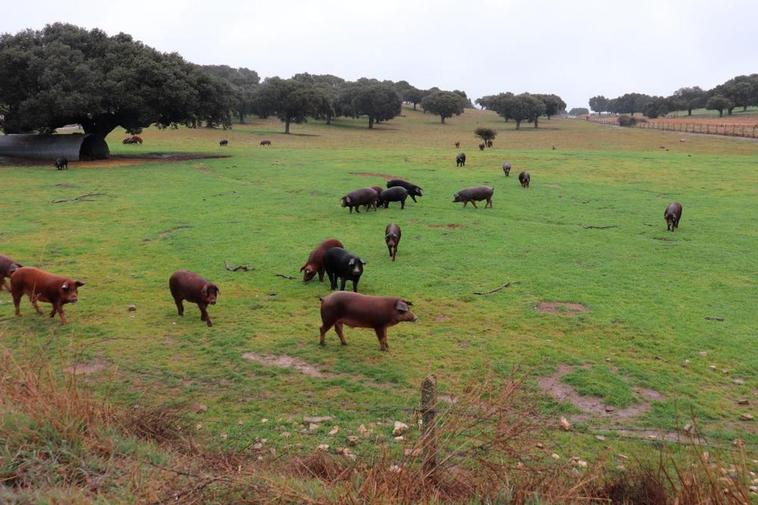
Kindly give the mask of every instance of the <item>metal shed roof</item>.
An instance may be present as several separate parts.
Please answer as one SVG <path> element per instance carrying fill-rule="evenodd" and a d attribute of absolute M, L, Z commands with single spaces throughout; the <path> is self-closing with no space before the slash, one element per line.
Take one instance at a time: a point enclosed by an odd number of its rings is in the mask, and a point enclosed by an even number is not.
<path fill-rule="evenodd" d="M 70 161 L 105 159 L 109 158 L 109 149 L 107 143 L 100 137 L 89 134 L 40 135 L 34 134 L 12 134 L 10 135 L 0 135 L 0 156 L 54 160 L 58 158 L 65 158 Z"/>

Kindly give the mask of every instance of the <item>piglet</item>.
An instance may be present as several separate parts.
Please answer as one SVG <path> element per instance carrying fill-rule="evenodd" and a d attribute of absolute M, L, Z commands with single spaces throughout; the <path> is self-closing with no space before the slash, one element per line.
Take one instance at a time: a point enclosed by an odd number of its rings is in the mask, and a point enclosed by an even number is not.
<path fill-rule="evenodd" d="M 38 314 L 42 314 L 42 310 L 38 307 L 38 302 L 50 303 L 53 307 L 49 317 L 53 318 L 57 312 L 63 325 L 67 323 L 63 306 L 67 304 L 72 304 L 78 302 L 78 287 L 85 286 L 83 282 L 66 277 L 56 275 L 31 267 L 22 267 L 15 270 L 11 276 L 11 290 L 16 316 L 20 316 L 20 302 L 23 295 L 27 295 Z"/>
<path fill-rule="evenodd" d="M 682 212 L 682 205 L 678 202 L 673 202 L 667 206 L 664 212 L 664 218 L 667 224 L 667 230 L 674 232 L 678 227 L 679 222 L 681 218 Z"/>
<path fill-rule="evenodd" d="M 351 292 L 335 292 L 321 299 L 321 311 L 322 325 L 320 329 L 320 345 L 325 346 L 325 334 L 333 325 L 342 345 L 347 345 L 343 331 L 343 325 L 346 324 L 351 327 L 370 328 L 375 330 L 382 351 L 388 351 L 386 328 L 404 321 L 416 322 L 417 318 L 410 309 L 411 302 L 395 297 L 370 296 Z"/>
<path fill-rule="evenodd" d="M 177 271 L 169 278 L 169 286 L 180 316 L 184 316 L 184 310 L 183 301 L 186 300 L 189 302 L 197 304 L 201 314 L 201 321 L 205 321 L 208 327 L 212 327 L 212 322 L 207 312 L 207 305 L 215 305 L 220 291 L 218 287 L 197 274 L 189 271 Z"/>
<path fill-rule="evenodd" d="M 396 224 L 388 224 L 385 229 L 385 241 L 389 250 L 389 254 L 393 262 L 395 261 L 397 253 L 397 248 L 399 244 L 401 237 L 401 231 L 400 227 Z"/>

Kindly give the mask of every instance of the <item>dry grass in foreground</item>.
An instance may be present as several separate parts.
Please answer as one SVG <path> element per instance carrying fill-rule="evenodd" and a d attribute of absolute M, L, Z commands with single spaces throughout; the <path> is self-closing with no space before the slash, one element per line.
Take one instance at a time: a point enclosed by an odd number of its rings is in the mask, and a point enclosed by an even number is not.
<path fill-rule="evenodd" d="M 614 468 L 609 462 L 557 461 L 536 450 L 542 420 L 522 387 L 523 379 L 513 377 L 505 382 L 483 381 L 465 390 L 450 409 L 438 413 L 433 428 L 405 444 L 379 447 L 372 458 L 356 458 L 347 450 L 261 459 L 258 454 L 217 453 L 206 449 L 202 440 L 192 438 L 178 411 L 157 407 L 128 409 L 99 400 L 76 385 L 75 381 L 60 382 L 43 363 L 19 365 L 6 352 L 0 359 L 0 502 L 10 504 L 43 503 L 139 503 L 226 504 L 288 503 L 337 504 L 378 503 L 388 504 L 427 503 L 541 504 L 568 503 L 667 504 L 750 504 L 749 473 L 743 447 L 715 457 L 694 444 L 683 454 L 660 452 L 655 463 L 639 461 L 625 469 Z"/>

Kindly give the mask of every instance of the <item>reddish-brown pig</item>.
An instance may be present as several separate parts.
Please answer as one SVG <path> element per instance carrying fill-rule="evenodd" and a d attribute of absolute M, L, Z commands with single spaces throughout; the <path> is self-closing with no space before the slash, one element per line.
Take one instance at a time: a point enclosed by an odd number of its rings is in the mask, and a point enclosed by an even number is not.
<path fill-rule="evenodd" d="M 321 299 L 321 311 L 322 325 L 320 329 L 320 345 L 325 345 L 325 334 L 333 325 L 342 345 L 347 345 L 343 331 L 343 325 L 346 324 L 351 327 L 371 328 L 375 330 L 382 351 L 388 351 L 386 329 L 403 321 L 416 322 L 417 318 L 410 309 L 411 302 L 395 297 L 370 296 L 357 293 L 340 291 L 333 293 Z"/>
<path fill-rule="evenodd" d="M 10 258 L 2 255 L 0 255 L 0 292 L 4 287 L 7 291 L 11 292 L 10 286 L 6 280 L 6 278 L 10 278 L 13 273 L 19 268 L 23 266 Z"/>
<path fill-rule="evenodd" d="M 391 223 L 386 226 L 385 231 L 385 241 L 387 245 L 390 257 L 391 257 L 393 262 L 395 261 L 397 253 L 397 249 L 401 238 L 401 229 L 397 224 Z"/>
<path fill-rule="evenodd" d="M 57 312 L 63 325 L 67 323 L 63 306 L 67 304 L 72 304 L 78 302 L 78 287 L 85 286 L 83 282 L 67 277 L 55 275 L 33 267 L 22 267 L 15 270 L 11 276 L 11 290 L 16 316 L 20 316 L 20 302 L 23 295 L 27 295 L 38 314 L 42 314 L 42 310 L 38 307 L 38 302 L 50 303 L 53 307 L 49 317 L 53 318 Z"/>
<path fill-rule="evenodd" d="M 169 286 L 180 316 L 184 316 L 184 311 L 183 300 L 197 304 L 201 314 L 201 321 L 206 322 L 208 327 L 212 327 L 212 322 L 208 314 L 207 309 L 207 305 L 215 305 L 220 291 L 218 287 L 197 274 L 189 271 L 177 271 L 169 278 Z"/>
<path fill-rule="evenodd" d="M 310 254 L 305 264 L 301 267 L 300 271 L 304 272 L 302 281 L 307 282 L 313 279 L 317 273 L 320 281 L 323 282 L 325 269 L 323 261 L 324 255 L 330 248 L 335 247 L 344 248 L 343 244 L 338 239 L 329 239 L 320 243 Z"/>

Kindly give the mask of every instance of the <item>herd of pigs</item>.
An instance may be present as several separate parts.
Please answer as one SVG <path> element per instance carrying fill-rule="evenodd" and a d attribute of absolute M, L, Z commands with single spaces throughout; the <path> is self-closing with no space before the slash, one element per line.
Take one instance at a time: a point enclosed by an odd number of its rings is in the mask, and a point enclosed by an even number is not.
<path fill-rule="evenodd" d="M 342 325 L 375 329 L 381 351 L 388 351 L 386 329 L 401 322 L 418 320 L 410 308 L 412 302 L 396 297 L 370 296 L 357 293 L 365 262 L 361 258 L 347 251 L 338 239 L 327 239 L 313 249 L 301 269 L 305 283 L 317 276 L 322 283 L 325 273 L 329 277 L 331 291 L 336 290 L 339 281 L 341 290 L 321 298 L 321 310 L 320 345 L 325 345 L 325 335 L 333 326 L 342 344 L 346 345 Z M 63 306 L 78 302 L 78 288 L 84 286 L 84 282 L 64 276 L 55 275 L 33 267 L 26 266 L 6 256 L 0 255 L 0 292 L 4 288 L 12 294 L 16 317 L 21 315 L 20 302 L 25 294 L 37 312 L 43 314 L 37 302 L 52 304 L 51 318 L 58 314 L 63 325 L 67 322 Z M 211 327 L 213 323 L 207 311 L 208 305 L 215 305 L 220 293 L 218 286 L 193 272 L 181 270 L 172 274 L 169 280 L 169 288 L 180 316 L 184 314 L 184 301 L 196 304 L 201 312 L 201 320 Z M 367 211 L 371 209 L 388 208 L 390 202 L 400 202 L 402 210 L 409 195 L 414 202 L 423 195 L 421 187 L 401 179 L 388 180 L 386 189 L 376 186 L 355 190 L 342 197 L 341 205 L 359 213 L 362 206 Z M 475 208 L 477 201 L 486 201 L 485 208 L 492 207 L 493 187 L 479 186 L 460 190 L 453 195 L 453 202 L 463 202 L 465 208 L 470 201 Z M 385 229 L 385 239 L 391 259 L 395 262 L 402 229 L 392 222 Z M 668 230 L 673 232 L 678 227 L 682 212 L 682 205 L 676 201 L 665 207 L 664 216 Z M 530 188 L 530 173 L 523 171 L 518 177 L 522 188 Z M 456 166 L 465 166 L 466 154 L 460 153 L 456 158 Z M 506 177 L 510 176 L 511 164 L 507 162 L 501 166 Z M 351 281 L 354 292 L 345 292 L 346 282 Z"/>

